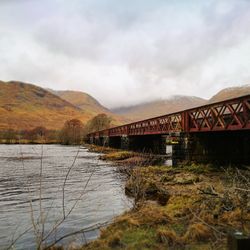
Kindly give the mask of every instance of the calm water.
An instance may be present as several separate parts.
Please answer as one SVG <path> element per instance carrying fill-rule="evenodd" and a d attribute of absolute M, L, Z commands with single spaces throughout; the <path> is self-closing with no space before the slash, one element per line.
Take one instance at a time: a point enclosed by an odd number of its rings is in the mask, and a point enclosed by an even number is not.
<path fill-rule="evenodd" d="M 41 210 L 45 222 L 45 236 L 50 231 L 63 216 L 63 207 L 62 203 L 63 191 L 63 183 L 68 170 L 76 157 L 76 161 L 69 174 L 65 187 L 65 209 L 66 215 L 74 205 L 75 207 L 72 212 L 47 240 L 50 243 L 64 235 L 95 224 L 109 221 L 114 217 L 130 207 L 131 204 L 124 194 L 124 181 L 120 175 L 116 172 L 114 167 L 105 162 L 98 160 L 98 154 L 94 153 L 89 153 L 86 148 L 70 147 L 55 145 L 0 145 L 0 249 L 4 249 L 10 245 L 12 241 L 22 235 L 17 241 L 15 245 L 15 249 L 35 249 L 34 225 L 32 226 L 32 210 L 35 225 L 40 218 Z M 79 234 L 65 239 L 60 243 L 69 244 L 74 241 L 79 244 L 98 237 L 98 230 L 94 230 L 84 234 Z M 41 195 L 42 199 L 40 199 L 40 185 L 41 183 Z M 40 210 L 40 200 L 42 209 Z M 42 175 L 39 174 L 42 169 Z"/>

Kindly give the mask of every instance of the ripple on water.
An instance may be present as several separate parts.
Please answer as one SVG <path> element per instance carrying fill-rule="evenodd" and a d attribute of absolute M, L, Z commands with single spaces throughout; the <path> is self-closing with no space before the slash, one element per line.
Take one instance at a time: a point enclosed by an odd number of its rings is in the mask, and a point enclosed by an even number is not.
<path fill-rule="evenodd" d="M 119 214 L 130 207 L 130 201 L 125 197 L 123 189 L 123 180 L 119 177 L 114 168 L 108 163 L 98 160 L 99 154 L 95 153 L 89 153 L 86 148 L 72 147 L 68 147 L 56 145 L 12 145 L 0 145 L 0 237 L 0 245 L 5 246 L 9 245 L 11 238 L 22 234 L 25 230 L 31 229 L 17 241 L 15 249 L 35 249 L 34 236 L 31 221 L 31 204 L 35 220 L 39 219 L 40 211 L 40 200 L 45 215 L 46 213 L 45 233 L 48 233 L 55 224 L 56 221 L 61 219 L 63 214 L 62 199 L 62 194 L 63 184 L 65 177 L 77 153 L 78 157 L 75 164 L 70 171 L 65 187 L 65 208 L 66 214 L 74 205 L 75 208 L 68 218 L 58 228 L 56 232 L 56 237 L 59 238 L 64 235 L 90 226 L 99 223 L 111 220 L 114 216 Z M 93 230 L 85 234 L 87 241 L 91 240 L 97 237 L 99 233 L 98 230 Z M 41 159 L 41 153 L 43 150 L 42 175 L 40 175 Z M 84 240 L 82 236 L 76 238 L 77 243 L 82 243 Z M 63 243 L 71 242 L 72 239 L 66 238 Z M 49 241 L 53 241 L 55 236 L 49 237 Z M 40 183 L 42 187 L 41 198 L 40 197 Z"/>

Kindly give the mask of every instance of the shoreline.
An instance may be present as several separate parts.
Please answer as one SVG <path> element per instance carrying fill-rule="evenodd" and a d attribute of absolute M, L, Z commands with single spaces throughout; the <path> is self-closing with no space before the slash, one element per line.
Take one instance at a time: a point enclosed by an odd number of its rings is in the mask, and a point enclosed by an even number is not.
<path fill-rule="evenodd" d="M 91 151 L 102 153 L 101 159 L 110 161 L 124 167 L 128 178 L 126 183 L 124 192 L 134 198 L 134 205 L 132 209 L 117 217 L 114 220 L 110 225 L 102 229 L 100 237 L 84 246 L 78 249 L 102 249 L 106 250 L 117 249 L 164 249 L 168 248 L 173 249 L 227 249 L 227 234 L 232 231 L 241 231 L 246 235 L 250 235 L 250 212 L 239 204 L 235 192 L 231 178 L 239 171 L 250 179 L 250 167 L 240 170 L 231 168 L 225 169 L 219 168 L 210 164 L 204 165 L 192 163 L 188 165 L 182 165 L 175 167 L 171 167 L 152 164 L 148 161 L 142 160 L 143 155 L 138 153 L 89 145 L 84 145 Z M 226 209 L 225 206 L 229 202 L 234 204 L 230 209 Z M 135 157 L 140 157 L 141 161 L 134 161 Z M 230 193 L 228 200 L 224 198 Z M 128 162 L 133 164 L 127 165 Z"/>
<path fill-rule="evenodd" d="M 123 192 L 129 197 L 133 198 L 133 205 L 131 209 L 117 216 L 106 225 L 99 228 L 100 236 L 85 245 L 76 245 L 72 241 L 72 249 L 93 250 L 140 249 L 181 249 L 199 250 L 208 249 L 227 249 L 227 238 L 229 233 L 241 232 L 246 236 L 250 237 L 250 196 L 246 195 L 250 187 L 250 166 L 245 166 L 238 168 L 232 166 L 222 167 L 211 164 L 184 163 L 174 167 L 161 165 L 162 159 L 156 156 L 135 152 L 81 143 L 80 147 L 87 148 L 89 152 L 99 153 L 99 159 L 111 162 L 116 171 L 124 175 L 126 181 Z M 65 249 L 60 243 L 47 249 Z"/>
<path fill-rule="evenodd" d="M 86 144 L 63 144 L 58 141 L 53 140 L 49 141 L 30 141 L 24 140 L 12 142 L 2 142 L 4 141 L 0 139 L 0 145 L 20 145 L 18 144 L 27 145 L 55 145 L 72 146 L 82 146 Z"/>

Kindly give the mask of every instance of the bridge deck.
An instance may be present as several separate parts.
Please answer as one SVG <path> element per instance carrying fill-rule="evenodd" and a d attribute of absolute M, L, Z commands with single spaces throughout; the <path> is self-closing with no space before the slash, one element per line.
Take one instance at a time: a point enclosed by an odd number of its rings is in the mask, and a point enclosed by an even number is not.
<path fill-rule="evenodd" d="M 89 137 L 101 137 L 106 136 L 113 137 L 127 135 L 125 136 L 142 135 L 165 134 L 172 132 L 199 132 L 218 131 L 241 130 L 250 129 L 250 95 L 247 95 L 236 98 L 189 109 L 178 112 L 152 118 L 104 130 L 88 134 Z"/>

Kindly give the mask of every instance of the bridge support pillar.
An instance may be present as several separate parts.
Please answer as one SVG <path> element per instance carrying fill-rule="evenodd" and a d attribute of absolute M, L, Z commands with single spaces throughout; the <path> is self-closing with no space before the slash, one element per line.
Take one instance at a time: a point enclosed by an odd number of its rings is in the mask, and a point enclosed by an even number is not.
<path fill-rule="evenodd" d="M 176 133 L 170 133 L 167 135 L 163 135 L 162 138 L 162 143 L 161 150 L 162 154 L 166 154 L 167 158 L 165 164 L 168 165 L 174 166 L 178 164 L 180 162 L 184 160 L 187 160 L 189 156 L 190 145 L 189 144 L 189 138 L 187 133 L 179 133 L 174 132 Z"/>
<path fill-rule="evenodd" d="M 109 147 L 110 146 L 110 142 L 108 141 L 110 141 L 108 136 L 104 136 L 102 142 L 102 146 Z"/>
<path fill-rule="evenodd" d="M 91 138 L 90 136 L 87 142 L 91 144 L 94 144 L 94 137 L 91 136 Z"/>
<path fill-rule="evenodd" d="M 130 138 L 128 136 L 124 135 L 122 136 L 121 137 L 121 149 L 125 150 L 129 150 L 130 148 Z"/>

